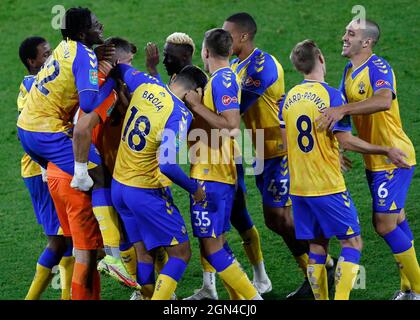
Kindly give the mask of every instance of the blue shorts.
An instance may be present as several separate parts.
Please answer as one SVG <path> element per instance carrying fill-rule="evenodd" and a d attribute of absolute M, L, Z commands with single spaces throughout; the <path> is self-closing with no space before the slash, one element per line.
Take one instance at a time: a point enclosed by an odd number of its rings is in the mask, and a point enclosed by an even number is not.
<path fill-rule="evenodd" d="M 341 240 L 351 238 L 360 235 L 360 227 L 358 219 L 357 212 L 349 193 L 348 191 L 329 195 L 312 197 L 292 196 L 294 221 L 295 225 L 296 239 L 311 240 L 323 237 L 328 239 L 334 236 Z"/>
<path fill-rule="evenodd" d="M 208 238 L 210 237 L 217 238 L 225 232 L 230 231 L 230 219 L 235 191 L 235 185 L 232 185 L 218 182 L 197 180 L 203 188 L 206 194 L 206 199 L 198 204 L 190 196 L 190 206 L 191 222 L 194 236 L 201 238 Z"/>
<path fill-rule="evenodd" d="M 393 170 L 373 172 L 366 169 L 366 174 L 372 198 L 372 208 L 373 212 L 384 213 L 399 213 L 405 206 L 406 198 L 413 175 L 415 166 L 414 166 L 409 169 L 397 168 Z"/>
<path fill-rule="evenodd" d="M 178 209 L 174 204 L 169 187 L 165 188 L 154 189 L 138 188 L 124 185 L 113 179 L 111 188 L 113 205 L 123 221 L 127 234 L 129 242 L 134 243 L 142 241 L 148 251 L 160 246 L 165 247 L 182 243 L 189 240 L 185 223 Z"/>
<path fill-rule="evenodd" d="M 48 133 L 27 131 L 20 128 L 18 128 L 18 135 L 23 148 L 27 154 L 29 154 L 32 159 L 46 169 L 48 162 L 52 162 L 62 170 L 71 175 L 74 175 L 74 163 L 73 146 L 72 141 L 68 135 L 62 132 L 54 133 Z M 92 143 L 91 145 L 88 160 L 97 165 L 101 165 L 101 159 L 99 153 Z"/>
<path fill-rule="evenodd" d="M 49 192 L 48 184 L 43 182 L 41 175 L 31 177 L 27 178 L 23 178 L 25 184 L 30 194 L 34 211 L 35 213 L 38 224 L 42 225 L 44 230 L 45 235 L 50 236 L 56 236 L 62 234 L 60 227 L 60 224 L 54 204 Z"/>
<path fill-rule="evenodd" d="M 230 221 L 234 228 L 240 233 L 242 233 L 252 228 L 254 224 L 250 215 L 247 209 L 246 202 L 246 187 L 244 177 L 244 172 L 242 164 L 236 164 L 237 174 L 237 184 L 231 216 Z"/>
<path fill-rule="evenodd" d="M 291 205 L 289 194 L 290 184 L 290 179 L 288 167 L 287 156 L 279 157 L 271 159 L 264 160 L 264 169 L 262 173 L 256 176 L 256 184 L 262 196 L 263 204 L 269 207 L 285 207 Z"/>

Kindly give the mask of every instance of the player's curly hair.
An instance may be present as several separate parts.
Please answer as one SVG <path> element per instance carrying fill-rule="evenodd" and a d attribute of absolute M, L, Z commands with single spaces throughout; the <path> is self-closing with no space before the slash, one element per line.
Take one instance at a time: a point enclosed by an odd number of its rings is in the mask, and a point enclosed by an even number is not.
<path fill-rule="evenodd" d="M 71 8 L 66 11 L 64 19 L 65 19 L 64 29 L 60 29 L 64 40 L 65 39 L 68 38 L 75 41 L 79 40 L 78 36 L 80 32 L 84 32 L 92 27 L 92 22 L 91 11 L 87 8 L 78 7 L 76 8 Z"/>
<path fill-rule="evenodd" d="M 175 32 L 171 34 L 166 38 L 166 43 L 170 43 L 176 45 L 182 45 L 191 49 L 191 55 L 193 55 L 195 51 L 195 44 L 191 37 L 185 33 L 179 32 Z"/>
<path fill-rule="evenodd" d="M 38 45 L 48 42 L 44 38 L 37 36 L 32 36 L 34 37 L 29 37 L 24 40 L 21 44 L 19 48 L 19 56 L 23 64 L 24 64 L 28 71 L 30 71 L 30 67 L 27 60 L 30 59 L 36 59 L 38 53 L 37 49 Z"/>

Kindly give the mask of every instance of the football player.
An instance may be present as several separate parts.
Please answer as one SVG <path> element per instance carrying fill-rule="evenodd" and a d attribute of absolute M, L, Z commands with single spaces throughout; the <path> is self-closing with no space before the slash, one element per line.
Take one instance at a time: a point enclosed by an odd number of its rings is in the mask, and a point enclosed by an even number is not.
<path fill-rule="evenodd" d="M 410 168 L 398 168 L 385 157 L 381 155 L 365 155 L 364 159 L 366 170 L 366 175 L 372 198 L 373 223 L 377 234 L 383 238 L 391 249 L 399 267 L 401 282 L 401 288 L 394 296 L 395 300 L 420 299 L 420 271 L 413 243 L 414 238 L 406 217 L 405 209 L 405 201 L 416 164 L 415 151 L 412 142 L 403 130 L 400 117 L 395 75 L 393 70 L 386 60 L 372 52 L 380 37 L 380 30 L 378 24 L 370 20 L 353 20 L 346 27 L 345 33 L 342 38 L 343 42 L 342 55 L 350 60 L 345 68 L 341 84 L 341 90 L 347 99 L 349 104 L 333 110 L 327 110 L 319 119 L 320 127 L 329 128 L 346 115 L 352 116 L 360 138 L 370 143 L 392 145 L 401 149 L 405 152 Z"/>
<path fill-rule="evenodd" d="M 38 223 L 42 225 L 48 240 L 47 246 L 39 257 L 36 268 L 36 273 L 25 299 L 28 300 L 34 300 L 39 299 L 49 283 L 52 277 L 52 269 L 55 265 L 59 265 L 62 288 L 61 300 L 70 300 L 70 293 L 71 279 L 73 270 L 74 258 L 72 254 L 72 247 L 70 238 L 65 239 L 62 234 L 58 217 L 55 209 L 54 204 L 49 192 L 47 183 L 43 182 L 43 172 L 40 166 L 35 162 L 26 154 L 24 154 L 21 161 L 21 174 L 25 184 L 30 194 L 34 210 Z M 17 102 L 18 106 L 18 112 L 20 113 L 24 107 L 28 94 L 32 87 L 35 77 L 45 62 L 51 56 L 51 49 L 49 44 L 43 37 L 29 37 L 22 42 L 19 48 L 19 55 L 22 62 L 28 70 L 29 75 L 25 76 L 21 84 Z"/>
<path fill-rule="evenodd" d="M 32 158 L 46 169 L 48 161 L 58 167 L 70 176 L 75 175 L 79 179 L 88 178 L 85 165 L 74 161 L 71 137 L 71 131 L 73 126 L 71 121 L 78 105 L 84 112 L 89 113 L 102 103 L 109 95 L 116 83 L 110 78 L 99 89 L 98 84 L 97 58 L 91 46 L 102 43 L 103 26 L 89 9 L 83 8 L 71 8 L 66 11 L 65 18 L 65 29 L 61 29 L 63 40 L 56 48 L 36 77 L 33 90 L 29 92 L 26 105 L 19 117 L 17 122 L 19 138 L 24 149 Z M 64 235 L 72 235 L 76 258 L 72 282 L 72 299 L 100 299 L 100 281 L 96 266 L 97 249 L 102 247 L 102 240 L 98 224 L 92 212 L 90 196 L 78 190 L 83 206 L 68 203 L 70 197 L 53 197 Z M 97 170 L 101 170 L 101 159 L 92 146 L 89 159 L 92 166 L 92 175 Z M 59 186 L 49 181 L 50 190 Z M 70 185 L 65 186 L 70 189 Z"/>
<path fill-rule="evenodd" d="M 176 162 L 179 145 L 185 138 L 193 116 L 182 101 L 188 91 L 204 87 L 208 78 L 199 68 L 187 66 L 173 78 L 167 87 L 150 75 L 138 71 L 132 67 L 125 64 L 118 64 L 118 69 L 132 96 L 127 114 L 124 121 L 122 134 L 113 175 L 112 188 L 112 200 L 125 225 L 129 241 L 135 245 L 137 256 L 137 280 L 141 286 L 143 298 L 157 300 L 170 300 L 187 266 L 191 253 L 187 231 L 183 218 L 173 201 L 170 189 L 171 180 L 190 193 L 197 202 L 203 201 L 205 195 L 201 185 L 192 179 L 188 178 Z M 154 259 L 154 249 L 164 246 L 169 258 L 155 282 Z"/>

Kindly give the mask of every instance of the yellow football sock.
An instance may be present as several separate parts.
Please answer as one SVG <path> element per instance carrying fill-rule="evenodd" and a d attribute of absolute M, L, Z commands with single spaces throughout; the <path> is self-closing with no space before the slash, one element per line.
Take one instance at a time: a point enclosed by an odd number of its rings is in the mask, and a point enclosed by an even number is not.
<path fill-rule="evenodd" d="M 246 274 L 240 267 L 238 262 L 234 261 L 231 265 L 219 273 L 219 275 L 223 281 L 227 283 L 230 287 L 247 300 L 251 300 L 255 298 L 258 294 L 258 293 L 248 278 Z"/>
<path fill-rule="evenodd" d="M 116 210 L 111 206 L 96 206 L 98 207 L 93 207 L 93 211 L 96 218 L 99 224 L 100 230 L 102 235 L 104 246 L 118 248 L 120 244 L 120 236 L 118 216 Z"/>
<path fill-rule="evenodd" d="M 154 284 L 145 284 L 147 285 L 142 285 L 140 290 L 142 295 L 146 300 L 150 300 L 152 297 L 153 296 L 155 287 Z"/>
<path fill-rule="evenodd" d="M 176 281 L 172 278 L 164 274 L 160 274 L 157 279 L 156 284 L 153 295 L 151 299 L 152 300 L 170 300 L 177 286 L 177 281 Z"/>
<path fill-rule="evenodd" d="M 415 251 L 414 246 L 411 246 L 411 248 L 404 252 L 397 254 L 393 254 L 400 267 L 400 272 L 402 272 L 408 280 L 411 288 L 415 293 L 420 294 L 420 270 Z"/>
<path fill-rule="evenodd" d="M 314 296 L 316 300 L 329 300 L 328 291 L 328 283 L 327 272 L 324 264 L 308 264 L 307 274 Z"/>
<path fill-rule="evenodd" d="M 134 280 L 136 280 L 137 270 L 137 263 L 136 252 L 134 246 L 132 246 L 128 249 L 123 251 L 120 250 L 121 259 L 127 271 Z"/>
<path fill-rule="evenodd" d="M 61 287 L 62 292 L 61 295 L 61 299 L 64 300 L 70 300 L 71 298 L 71 290 L 72 278 L 74 266 L 75 258 L 72 256 L 63 256 L 59 264 L 60 275 Z"/>
<path fill-rule="evenodd" d="M 25 298 L 25 300 L 39 300 L 40 296 L 44 292 L 51 280 L 53 275 L 52 274 L 52 270 L 43 266 L 39 264 L 38 263 L 36 267 L 36 271 L 35 275 L 28 292 Z"/>
<path fill-rule="evenodd" d="M 222 281 L 222 282 L 226 290 L 228 291 L 230 301 L 231 300 L 245 300 L 243 296 L 241 295 L 231 287 L 223 280 Z"/>
<path fill-rule="evenodd" d="M 309 257 L 307 253 L 305 253 L 299 256 L 294 256 L 295 259 L 299 267 L 303 272 L 305 277 L 307 276 L 307 271 L 308 261 Z"/>
<path fill-rule="evenodd" d="M 252 265 L 256 265 L 262 261 L 263 261 L 263 257 L 261 247 L 260 239 L 258 231 L 254 225 L 252 228 L 240 234 L 241 237 L 243 241 L 242 244 L 247 256 L 249 260 Z"/>
<path fill-rule="evenodd" d="M 339 261 L 337 265 L 335 277 L 335 300 L 348 300 L 359 270 L 359 266 L 360 265 L 345 261 L 341 262 Z"/>
<path fill-rule="evenodd" d="M 209 263 L 207 259 L 201 255 L 200 256 L 200 261 L 204 272 L 210 272 L 215 273 L 216 271 L 213 266 Z"/>
<path fill-rule="evenodd" d="M 154 264 L 156 273 L 160 274 L 160 273 L 167 262 L 168 260 L 168 255 L 166 251 L 163 247 L 159 247 L 156 251 L 156 254 Z"/>

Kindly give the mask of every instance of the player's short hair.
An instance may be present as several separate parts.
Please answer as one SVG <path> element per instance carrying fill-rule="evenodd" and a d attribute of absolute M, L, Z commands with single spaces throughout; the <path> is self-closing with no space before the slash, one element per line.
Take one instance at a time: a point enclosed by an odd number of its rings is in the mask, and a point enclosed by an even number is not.
<path fill-rule="evenodd" d="M 28 71 L 30 71 L 30 67 L 27 61 L 29 59 L 36 59 L 38 52 L 37 48 L 40 44 L 48 42 L 44 38 L 37 36 L 32 36 L 34 37 L 29 37 L 24 40 L 21 44 L 19 48 L 19 56 L 23 64 L 24 64 Z"/>
<path fill-rule="evenodd" d="M 129 53 L 136 54 L 137 52 L 137 48 L 134 44 L 123 38 L 119 37 L 111 37 L 107 39 L 106 39 L 104 43 L 105 45 L 112 44 L 114 45 L 117 52 L 117 54 L 119 50 L 126 52 L 124 53 Z"/>
<path fill-rule="evenodd" d="M 92 27 L 92 15 L 91 11 L 87 8 L 78 7 L 76 8 L 71 8 L 66 11 L 64 19 L 64 29 L 60 29 L 64 40 L 65 39 L 68 38 L 77 42 L 78 38 L 78 33 L 86 31 Z"/>
<path fill-rule="evenodd" d="M 304 74 L 308 74 L 313 71 L 315 66 L 317 57 L 322 53 L 313 40 L 307 39 L 295 45 L 290 55 L 290 59 L 293 64 L 298 71 Z"/>
<path fill-rule="evenodd" d="M 208 79 L 207 75 L 199 68 L 195 66 L 189 65 L 187 66 L 186 66 L 176 75 L 175 82 L 181 81 L 184 87 L 189 90 L 194 90 L 198 88 L 204 89 L 207 83 Z"/>
<path fill-rule="evenodd" d="M 209 53 L 222 57 L 229 57 L 232 47 L 233 41 L 232 37 L 230 33 L 220 28 L 216 28 L 214 29 L 208 30 L 205 34 L 204 40 L 204 44 L 206 48 L 211 52 Z"/>
<path fill-rule="evenodd" d="M 372 20 L 366 19 L 365 22 L 365 28 L 362 29 L 363 35 L 365 39 L 367 38 L 371 38 L 373 42 L 373 43 L 372 47 L 376 45 L 379 40 L 380 36 L 380 28 L 378 24 Z"/>
<path fill-rule="evenodd" d="M 254 38 L 257 32 L 257 26 L 255 21 L 253 17 L 249 14 L 245 12 L 241 12 L 232 15 L 225 20 L 226 21 L 231 22 L 237 25 L 242 30 L 240 31 L 246 32 L 250 34 L 251 40 Z"/>
<path fill-rule="evenodd" d="M 166 43 L 168 43 L 181 46 L 187 51 L 188 51 L 191 56 L 194 54 L 195 50 L 195 44 L 191 37 L 185 33 L 179 32 L 175 32 L 171 34 L 166 38 Z"/>

